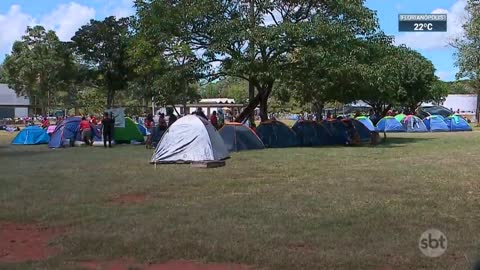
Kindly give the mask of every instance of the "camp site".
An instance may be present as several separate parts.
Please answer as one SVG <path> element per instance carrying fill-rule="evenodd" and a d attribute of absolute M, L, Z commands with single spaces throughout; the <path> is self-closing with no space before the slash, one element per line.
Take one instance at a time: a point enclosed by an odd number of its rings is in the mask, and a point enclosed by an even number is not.
<path fill-rule="evenodd" d="M 22 1 L 0 0 L 0 269 L 11 270 L 449 270 L 480 270 L 480 49 L 480 3 L 475 0 L 411 1 L 359 0 L 353 1 L 127 0 L 110 1 L 87 0 Z"/>

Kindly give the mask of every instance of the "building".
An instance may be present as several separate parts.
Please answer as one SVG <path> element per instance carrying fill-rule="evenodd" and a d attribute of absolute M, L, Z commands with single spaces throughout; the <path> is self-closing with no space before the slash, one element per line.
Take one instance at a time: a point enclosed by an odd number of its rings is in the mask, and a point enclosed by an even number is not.
<path fill-rule="evenodd" d="M 9 88 L 7 84 L 0 84 L 0 119 L 7 118 L 20 118 L 27 117 L 29 113 L 30 101 L 28 97 L 21 96 L 17 96 L 14 90 Z"/>
<path fill-rule="evenodd" d="M 477 94 L 449 94 L 445 99 L 444 103 L 438 104 L 454 112 L 459 114 L 473 122 L 477 122 L 476 116 L 477 112 Z M 431 103 L 423 103 L 422 106 L 431 106 L 437 104 Z"/>

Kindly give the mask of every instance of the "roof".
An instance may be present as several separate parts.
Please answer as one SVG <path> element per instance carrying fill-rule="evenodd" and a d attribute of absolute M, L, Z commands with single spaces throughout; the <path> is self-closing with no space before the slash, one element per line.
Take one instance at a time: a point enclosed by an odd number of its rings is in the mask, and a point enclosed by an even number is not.
<path fill-rule="evenodd" d="M 30 105 L 30 101 L 28 97 L 24 97 L 22 96 L 18 97 L 14 90 L 9 88 L 7 84 L 0 84 L 0 107 L 1 105 L 12 106 L 28 106 Z"/>
<path fill-rule="evenodd" d="M 210 98 L 208 99 L 202 99 L 198 102 L 201 103 L 224 103 L 228 101 L 228 103 L 235 103 L 235 101 L 234 99 L 226 98 Z"/>

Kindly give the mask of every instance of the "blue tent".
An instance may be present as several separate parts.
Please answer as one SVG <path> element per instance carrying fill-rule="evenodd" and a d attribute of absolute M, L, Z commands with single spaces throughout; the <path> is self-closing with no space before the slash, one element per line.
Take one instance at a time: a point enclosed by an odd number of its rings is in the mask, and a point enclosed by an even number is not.
<path fill-rule="evenodd" d="M 146 131 L 146 127 L 143 125 L 139 123 L 138 125 L 137 123 L 137 126 L 140 132 L 143 136 L 147 136 Z"/>
<path fill-rule="evenodd" d="M 372 131 L 361 122 L 359 120 L 355 119 L 350 119 L 346 120 L 342 120 L 347 124 L 347 127 L 350 121 L 353 124 L 355 132 L 357 133 L 361 143 L 362 141 L 363 143 L 372 141 L 371 140 L 371 135 Z M 370 121 L 368 118 L 367 119 Z"/>
<path fill-rule="evenodd" d="M 327 129 L 316 121 L 306 120 L 298 120 L 293 126 L 292 128 L 295 132 L 297 136 L 297 141 L 298 145 L 303 146 L 314 146 L 329 145 L 333 144 L 333 139 Z"/>
<path fill-rule="evenodd" d="M 428 130 L 425 124 L 421 119 L 416 116 L 412 115 L 408 115 L 408 116 L 404 118 L 403 123 L 404 127 L 406 128 L 407 132 L 428 132 Z"/>
<path fill-rule="evenodd" d="M 355 119 L 357 120 L 365 126 L 370 132 L 376 131 L 376 129 L 373 123 L 368 117 L 364 116 L 360 116 Z"/>
<path fill-rule="evenodd" d="M 51 148 L 56 148 L 63 147 L 66 140 L 73 141 L 81 141 L 81 134 L 79 129 L 79 125 L 82 117 L 69 117 L 62 121 L 56 126 L 55 131 L 51 135 L 50 141 L 48 145 Z M 94 140 L 102 137 L 101 136 L 96 128 L 92 123 L 91 126 L 94 137 Z"/>
<path fill-rule="evenodd" d="M 253 130 L 240 123 L 230 122 L 224 125 L 219 131 L 219 133 L 223 140 L 229 152 L 238 151 L 249 150 L 264 149 L 265 147 L 263 143 Z"/>
<path fill-rule="evenodd" d="M 432 132 L 442 132 L 451 130 L 449 128 L 441 116 L 437 115 L 432 115 L 427 117 L 423 120 L 423 121 L 428 130 Z"/>
<path fill-rule="evenodd" d="M 378 131 L 383 132 L 404 132 L 406 131 L 403 125 L 394 117 L 390 116 L 387 116 L 383 118 L 378 122 L 376 127 Z"/>
<path fill-rule="evenodd" d="M 263 122 L 259 125 L 257 129 L 257 133 L 259 137 L 267 148 L 275 148 L 292 147 L 297 145 L 296 136 L 295 132 L 286 125 L 279 121 L 271 120 Z"/>
<path fill-rule="evenodd" d="M 471 127 L 465 119 L 459 115 L 454 115 L 450 116 L 444 120 L 448 127 L 450 131 L 472 131 L 472 129 Z"/>
<path fill-rule="evenodd" d="M 349 144 L 350 139 L 349 138 L 349 133 L 347 127 L 342 121 L 338 120 L 328 120 L 326 121 L 322 121 L 320 125 L 324 126 L 329 133 L 332 139 L 332 144 L 336 144 L 343 145 Z"/>
<path fill-rule="evenodd" d="M 41 144 L 45 144 L 49 143 L 49 136 L 45 130 L 37 126 L 28 126 L 19 132 L 16 137 L 12 140 L 12 144 L 17 145 L 26 145 Z"/>

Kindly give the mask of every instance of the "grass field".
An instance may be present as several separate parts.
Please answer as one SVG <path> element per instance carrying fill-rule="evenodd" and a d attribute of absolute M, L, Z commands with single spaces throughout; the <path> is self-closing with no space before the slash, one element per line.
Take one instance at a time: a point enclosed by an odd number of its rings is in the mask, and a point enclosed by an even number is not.
<path fill-rule="evenodd" d="M 390 135 L 386 144 L 376 147 L 339 147 L 272 149 L 233 154 L 226 167 L 208 170 L 191 168 L 187 165 L 166 165 L 154 167 L 148 163 L 152 151 L 140 146 L 119 146 L 112 149 L 81 147 L 51 151 L 45 146 L 10 146 L 11 136 L 0 133 L 0 222 L 37 223 L 68 228 L 68 232 L 50 243 L 63 249 L 60 254 L 45 261 L 13 264 L 0 263 L 0 269 L 75 269 L 71 261 L 128 257 L 141 262 L 158 262 L 181 259 L 209 262 L 229 262 L 253 265 L 261 269 L 469 269 L 469 260 L 474 260 L 480 249 L 480 166 L 480 131 L 466 133 L 416 134 Z M 419 251 L 418 242 L 421 232 L 434 227 L 445 233 L 448 239 L 448 251 L 440 258 L 427 258 Z M 122 194 L 145 194 L 147 199 L 142 203 L 117 205 L 110 201 Z"/>

